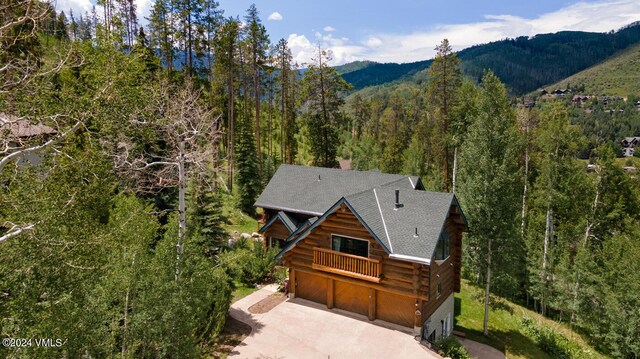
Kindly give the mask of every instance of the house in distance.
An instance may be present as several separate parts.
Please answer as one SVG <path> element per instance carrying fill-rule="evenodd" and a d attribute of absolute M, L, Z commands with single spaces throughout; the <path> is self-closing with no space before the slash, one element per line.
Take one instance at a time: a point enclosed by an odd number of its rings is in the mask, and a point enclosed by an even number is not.
<path fill-rule="evenodd" d="M 468 226 L 455 196 L 450 193 L 426 192 L 420 178 L 369 171 L 356 171 L 288 165 L 281 165 L 254 205 L 264 209 L 263 225 L 260 230 L 268 246 L 279 246 L 281 250 L 278 256 L 289 271 L 289 296 L 301 298 L 365 316 L 370 320 L 381 320 L 414 329 L 416 333 L 431 341 L 450 334 L 453 327 L 454 300 L 453 293 L 460 290 L 461 236 Z"/>

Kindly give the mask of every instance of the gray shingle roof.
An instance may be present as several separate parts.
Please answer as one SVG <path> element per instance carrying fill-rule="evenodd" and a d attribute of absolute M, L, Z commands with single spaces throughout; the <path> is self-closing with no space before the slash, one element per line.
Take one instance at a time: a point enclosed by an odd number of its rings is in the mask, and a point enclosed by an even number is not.
<path fill-rule="evenodd" d="M 271 218 L 263 227 L 259 229 L 259 232 L 262 233 L 278 219 L 282 222 L 289 231 L 289 233 L 293 233 L 299 226 L 298 221 L 292 216 L 288 213 L 283 211 L 279 211 L 276 215 Z"/>
<path fill-rule="evenodd" d="M 254 205 L 258 207 L 297 213 L 320 216 L 338 200 L 343 197 L 392 182 L 401 179 L 405 179 L 412 184 L 413 188 L 421 188 L 422 185 L 418 177 L 413 176 L 409 177 L 406 176 L 369 171 L 351 171 L 336 169 L 290 165 L 283 164 L 278 169 Z"/>
<path fill-rule="evenodd" d="M 459 206 L 453 194 L 424 191 L 419 178 L 373 172 L 348 171 L 320 168 L 284 165 L 280 167 L 255 205 L 266 208 L 283 209 L 292 212 L 322 214 L 319 218 L 299 224 L 297 228 L 287 240 L 289 244 L 282 250 L 281 255 L 293 247 L 328 216 L 341 203 L 345 203 L 363 223 L 389 254 L 406 260 L 428 263 L 433 256 L 437 243 L 452 205 Z M 399 190 L 399 208 L 395 206 L 395 190 Z"/>
<path fill-rule="evenodd" d="M 415 257 L 427 260 L 431 259 L 452 204 L 456 204 L 453 194 L 411 190 L 400 186 L 396 183 L 391 183 L 370 190 L 349 196 L 345 198 L 353 208 L 362 218 L 380 241 L 385 244 L 390 254 Z M 399 189 L 400 208 L 395 207 L 395 189 Z M 414 236 L 417 230 L 418 236 Z"/>

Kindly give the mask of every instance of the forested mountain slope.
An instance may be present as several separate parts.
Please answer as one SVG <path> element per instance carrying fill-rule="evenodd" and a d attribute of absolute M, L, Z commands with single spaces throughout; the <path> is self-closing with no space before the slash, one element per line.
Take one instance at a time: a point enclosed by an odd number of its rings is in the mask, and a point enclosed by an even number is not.
<path fill-rule="evenodd" d="M 615 32 L 605 33 L 596 33 L 573 31 L 565 31 L 552 34 L 541 34 L 530 38 L 525 36 L 474 46 L 461 51 L 457 54 L 462 61 L 461 69 L 464 74 L 474 79 L 479 79 L 486 68 L 491 68 L 506 85 L 514 95 L 520 95 L 537 89 L 543 85 L 553 83 L 603 61 L 617 52 L 640 42 L 640 24 L 634 23 Z M 387 63 L 389 64 L 369 63 L 353 71 L 343 71 L 343 77 L 357 89 L 415 77 L 423 77 L 422 71 L 431 64 L 431 60 L 403 64 Z M 348 64 L 337 69 L 352 67 Z"/>
<path fill-rule="evenodd" d="M 584 86 L 584 94 L 594 94 L 598 95 L 605 94 L 609 96 L 618 96 L 625 97 L 632 94 L 640 94 L 640 45 L 635 45 L 625 50 L 621 51 L 603 62 L 575 74 L 552 85 L 546 86 L 547 91 L 557 88 L 581 88 Z"/>

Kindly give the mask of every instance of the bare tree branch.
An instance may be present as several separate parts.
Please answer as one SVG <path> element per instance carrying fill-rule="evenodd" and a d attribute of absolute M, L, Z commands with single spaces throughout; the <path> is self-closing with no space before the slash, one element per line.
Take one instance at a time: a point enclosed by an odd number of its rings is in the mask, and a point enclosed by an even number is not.
<path fill-rule="evenodd" d="M 17 225 L 13 225 L 8 231 L 8 232 L 1 236 L 0 237 L 0 243 L 1 243 L 11 238 L 19 235 L 27 231 L 33 230 L 35 226 L 34 224 L 30 224 L 23 227 L 21 227 Z"/>

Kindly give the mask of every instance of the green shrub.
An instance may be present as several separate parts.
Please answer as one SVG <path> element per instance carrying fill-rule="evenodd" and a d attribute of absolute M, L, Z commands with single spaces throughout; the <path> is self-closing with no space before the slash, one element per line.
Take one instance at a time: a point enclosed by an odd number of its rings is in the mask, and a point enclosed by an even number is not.
<path fill-rule="evenodd" d="M 471 359 L 471 357 L 464 346 L 462 346 L 454 336 L 447 336 L 449 337 L 442 338 L 438 340 L 434 343 L 434 349 L 441 355 L 445 357 L 449 357 L 453 359 Z"/>
<path fill-rule="evenodd" d="M 285 267 L 277 267 L 274 272 L 274 277 L 275 281 L 278 285 L 278 290 L 280 291 L 284 291 L 285 287 L 285 281 L 288 279 L 289 275 L 288 269 Z"/>
<path fill-rule="evenodd" d="M 577 344 L 570 341 L 563 335 L 546 326 L 538 325 L 533 318 L 526 316 L 522 318 L 522 325 L 525 333 L 529 335 L 537 344 L 541 349 L 552 357 L 560 359 L 583 358 L 590 357 L 587 352 L 584 352 Z"/>
<path fill-rule="evenodd" d="M 229 276 L 247 286 L 252 287 L 273 275 L 276 262 L 277 249 L 271 248 L 265 251 L 261 243 L 252 243 L 252 241 L 238 241 L 232 250 L 219 255 L 219 264 L 225 269 Z"/>

